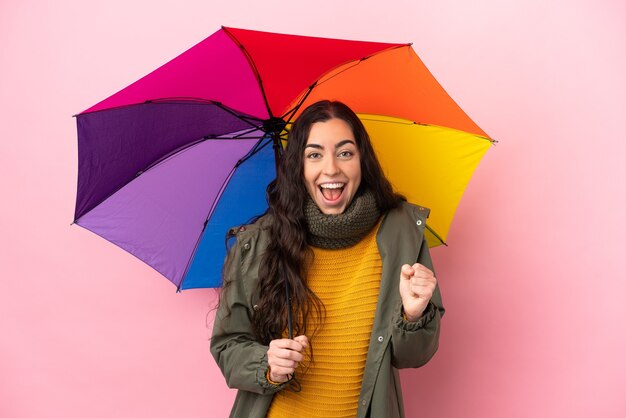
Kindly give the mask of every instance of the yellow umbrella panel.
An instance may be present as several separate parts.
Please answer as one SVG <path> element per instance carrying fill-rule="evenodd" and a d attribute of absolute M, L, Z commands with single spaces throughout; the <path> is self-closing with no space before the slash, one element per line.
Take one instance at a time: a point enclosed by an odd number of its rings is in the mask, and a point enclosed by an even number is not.
<path fill-rule="evenodd" d="M 411 202 L 431 209 L 426 237 L 430 247 L 445 243 L 455 211 L 470 179 L 480 160 L 492 143 L 491 139 L 462 131 L 438 126 L 419 124 L 405 119 L 367 114 L 359 114 L 371 138 L 375 150 L 385 173 L 397 192 L 402 194 Z"/>

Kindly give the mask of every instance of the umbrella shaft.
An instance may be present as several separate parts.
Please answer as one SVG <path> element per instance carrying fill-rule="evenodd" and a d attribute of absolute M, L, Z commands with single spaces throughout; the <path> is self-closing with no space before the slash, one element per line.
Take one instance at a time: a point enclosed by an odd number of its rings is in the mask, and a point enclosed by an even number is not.
<path fill-rule="evenodd" d="M 288 325 L 287 323 L 288 331 L 288 337 L 289 339 L 293 339 L 292 315 L 291 308 L 291 299 L 290 294 L 289 283 L 285 282 L 285 289 L 287 305 L 287 317 Z"/>
<path fill-rule="evenodd" d="M 280 158 L 282 151 L 282 146 L 280 136 L 279 134 L 274 132 L 273 134 L 272 132 L 273 147 L 275 158 L 275 166 L 277 171 L 279 170 L 278 169 Z"/>

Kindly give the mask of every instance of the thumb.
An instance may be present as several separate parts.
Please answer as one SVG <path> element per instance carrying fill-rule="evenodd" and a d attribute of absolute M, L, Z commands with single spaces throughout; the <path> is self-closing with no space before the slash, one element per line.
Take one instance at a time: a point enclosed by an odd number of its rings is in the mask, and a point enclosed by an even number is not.
<path fill-rule="evenodd" d="M 411 276 L 413 276 L 415 272 L 414 268 L 407 264 L 404 264 L 401 269 L 401 279 L 408 280 L 409 280 Z"/>
<path fill-rule="evenodd" d="M 308 347 L 308 337 L 307 339 L 306 335 L 299 335 L 294 338 L 294 342 L 295 341 L 299 343 L 304 347 Z"/>

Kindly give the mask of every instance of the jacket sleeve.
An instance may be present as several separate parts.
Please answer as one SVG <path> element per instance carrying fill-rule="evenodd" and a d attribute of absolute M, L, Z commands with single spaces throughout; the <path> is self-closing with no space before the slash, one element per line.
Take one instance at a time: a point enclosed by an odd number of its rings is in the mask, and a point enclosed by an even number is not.
<path fill-rule="evenodd" d="M 275 385 L 268 382 L 265 374 L 268 368 L 267 355 L 268 346 L 258 343 L 253 336 L 251 320 L 252 310 L 250 309 L 249 294 L 245 288 L 251 284 L 246 283 L 246 270 L 243 265 L 241 244 L 239 238 L 228 255 L 224 269 L 224 279 L 227 289 L 222 291 L 219 306 L 216 312 L 211 341 L 211 352 L 222 372 L 229 387 L 261 394 L 272 394 L 282 389 L 286 384 Z"/>
<path fill-rule="evenodd" d="M 395 309 L 391 336 L 392 354 L 392 365 L 397 368 L 414 368 L 422 366 L 428 362 L 437 351 L 440 331 L 440 321 L 445 311 L 443 306 L 438 284 L 429 303 L 421 318 L 416 322 L 409 322 L 403 318 L 401 301 Z M 423 240 L 417 262 L 434 271 L 426 240 Z"/>

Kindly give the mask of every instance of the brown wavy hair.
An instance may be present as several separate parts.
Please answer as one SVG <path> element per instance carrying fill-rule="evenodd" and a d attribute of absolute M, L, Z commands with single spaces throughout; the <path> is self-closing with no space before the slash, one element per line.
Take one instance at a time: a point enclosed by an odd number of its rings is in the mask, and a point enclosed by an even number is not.
<path fill-rule="evenodd" d="M 345 121 L 352 129 L 360 155 L 361 181 L 357 195 L 368 189 L 372 191 L 379 209 L 383 214 L 399 205 L 404 198 L 394 192 L 391 185 L 384 175 L 371 144 L 369 136 L 362 122 L 350 108 L 341 102 L 324 100 L 315 103 L 306 108 L 293 124 L 289 133 L 287 145 L 278 167 L 276 179 L 267 186 L 268 213 L 271 218 L 269 229 L 269 244 L 259 269 L 259 279 L 256 290 L 259 297 L 258 308 L 253 318 L 253 328 L 257 340 L 264 344 L 282 336 L 287 327 L 287 305 L 285 284 L 288 284 L 291 297 L 294 336 L 303 334 L 308 336 L 307 321 L 310 315 L 316 315 L 319 324 L 323 322 L 325 313 L 323 304 L 307 285 L 307 267 L 312 260 L 313 255 L 307 240 L 307 225 L 304 213 L 305 204 L 308 194 L 304 179 L 304 152 L 312 124 L 336 118 Z"/>

